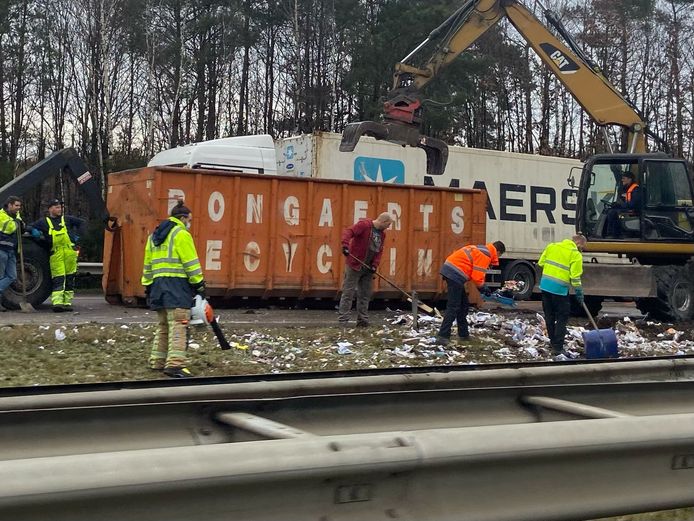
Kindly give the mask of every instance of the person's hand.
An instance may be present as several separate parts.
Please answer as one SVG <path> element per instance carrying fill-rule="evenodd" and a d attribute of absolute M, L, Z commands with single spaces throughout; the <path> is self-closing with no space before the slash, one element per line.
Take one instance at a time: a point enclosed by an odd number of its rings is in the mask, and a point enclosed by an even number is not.
<path fill-rule="evenodd" d="M 151 293 L 152 285 L 150 284 L 145 286 L 145 297 L 149 299 Z"/>
<path fill-rule="evenodd" d="M 345 246 L 342 247 L 342 252 L 344 256 L 349 257 L 350 253 L 349 248 Z"/>
<path fill-rule="evenodd" d="M 198 283 L 191 286 L 197 295 L 199 295 L 204 299 L 206 298 L 205 287 L 205 283 L 206 282 L 202 281 Z"/>
<path fill-rule="evenodd" d="M 584 293 L 582 287 L 576 287 L 575 290 L 575 295 L 579 305 L 583 305 L 584 303 Z"/>
<path fill-rule="evenodd" d="M 32 237 L 39 239 L 43 238 L 43 235 L 41 231 L 35 228 L 31 228 L 30 232 Z"/>

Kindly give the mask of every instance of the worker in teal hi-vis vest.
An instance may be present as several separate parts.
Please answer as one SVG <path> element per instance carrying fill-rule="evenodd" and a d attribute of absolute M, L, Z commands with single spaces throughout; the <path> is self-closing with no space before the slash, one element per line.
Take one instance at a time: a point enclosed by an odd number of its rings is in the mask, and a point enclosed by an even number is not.
<path fill-rule="evenodd" d="M 32 236 L 46 240 L 46 245 L 50 250 L 50 265 L 53 288 L 50 296 L 54 312 L 71 311 L 74 294 L 78 254 L 76 245 L 79 239 L 79 235 L 84 225 L 85 221 L 76 217 L 63 215 L 63 206 L 61 200 L 55 199 L 48 203 L 48 215 L 32 224 Z"/>

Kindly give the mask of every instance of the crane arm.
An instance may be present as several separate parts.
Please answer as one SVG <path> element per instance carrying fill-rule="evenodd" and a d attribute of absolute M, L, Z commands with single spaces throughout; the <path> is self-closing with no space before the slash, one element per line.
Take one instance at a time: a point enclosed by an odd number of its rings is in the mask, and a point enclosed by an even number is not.
<path fill-rule="evenodd" d="M 413 134 L 421 122 L 421 103 L 419 96 L 421 89 L 439 75 L 441 71 L 486 32 L 503 18 L 507 18 L 546 65 L 596 123 L 601 126 L 617 125 L 627 130 L 629 152 L 645 152 L 647 127 L 639 112 L 609 81 L 573 41 L 561 24 L 549 10 L 543 11 L 549 23 L 567 41 L 568 46 L 561 41 L 526 8 L 516 0 L 468 0 L 395 67 L 393 88 L 384 104 L 384 124 L 372 122 L 351 123 L 345 130 L 340 149 L 344 151 L 353 150 L 362 134 L 403 144 L 413 144 L 421 147 L 419 142 L 429 138 Z M 427 154 L 429 173 L 439 174 L 443 172 L 447 155 L 446 145 L 433 139 L 444 156 L 443 161 Z M 422 49 L 430 43 L 435 45 L 435 49 L 421 69 L 408 63 Z M 407 140 L 397 138 L 407 133 Z"/>
<path fill-rule="evenodd" d="M 4 200 L 11 195 L 21 196 L 61 170 L 67 171 L 86 196 L 90 206 L 109 231 L 117 226 L 116 218 L 110 216 L 100 190 L 96 177 L 90 173 L 86 165 L 74 149 L 68 148 L 54 152 L 50 155 L 18 176 L 8 183 L 0 187 L 0 202 Z"/>

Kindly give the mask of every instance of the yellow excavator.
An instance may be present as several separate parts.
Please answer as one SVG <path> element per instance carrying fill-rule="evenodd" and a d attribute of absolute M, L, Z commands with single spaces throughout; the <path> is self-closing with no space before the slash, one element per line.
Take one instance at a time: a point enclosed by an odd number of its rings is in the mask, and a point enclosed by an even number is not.
<path fill-rule="evenodd" d="M 654 149 L 667 150 L 667 144 L 651 131 L 639 110 L 620 93 L 575 42 L 554 13 L 543 7 L 543 13 L 551 30 L 523 5 L 515 0 L 468 0 L 395 67 L 393 87 L 384 104 L 384 122 L 365 121 L 348 124 L 343 133 L 340 151 L 353 151 L 362 134 L 402 145 L 421 147 L 426 153 L 428 174 L 435 175 L 444 172 L 448 155 L 447 145 L 442 141 L 419 134 L 422 115 L 421 90 L 486 31 L 503 19 L 508 20 L 605 134 L 606 153 L 592 156 L 584 163 L 579 184 L 570 173 L 568 182 L 577 192 L 576 229 L 588 238 L 587 252 L 615 253 L 630 258 L 635 265 L 615 269 L 605 266 L 593 270 L 603 289 L 587 299 L 594 311 L 599 310 L 604 295 L 636 296 L 638 309 L 655 317 L 676 320 L 688 320 L 694 317 L 694 271 L 692 260 L 694 253 L 694 194 L 691 176 L 686 162 L 662 152 L 646 152 L 651 141 Z M 608 130 L 612 126 L 622 127 L 626 135 L 626 150 L 616 151 L 611 148 Z M 639 200 L 625 206 L 625 179 L 638 185 Z M 431 48 L 428 58 L 418 60 L 419 66 L 412 65 L 416 56 Z"/>

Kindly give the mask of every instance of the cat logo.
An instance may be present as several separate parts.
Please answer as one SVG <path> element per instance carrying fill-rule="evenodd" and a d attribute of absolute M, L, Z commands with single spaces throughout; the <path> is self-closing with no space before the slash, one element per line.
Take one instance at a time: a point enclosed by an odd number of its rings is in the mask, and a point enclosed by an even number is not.
<path fill-rule="evenodd" d="M 559 49 L 553 45 L 548 43 L 541 43 L 540 46 L 550 59 L 558 67 L 560 74 L 572 74 L 576 72 L 580 69 L 580 66 Z"/>

